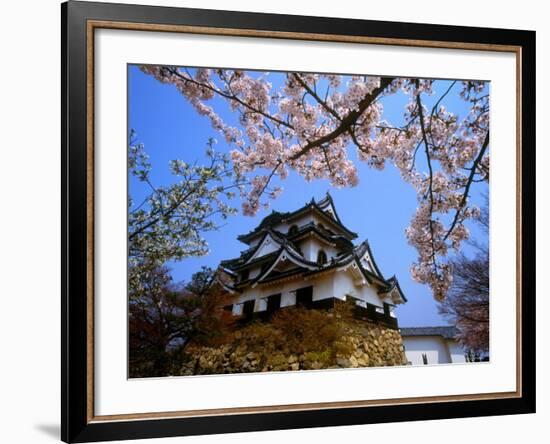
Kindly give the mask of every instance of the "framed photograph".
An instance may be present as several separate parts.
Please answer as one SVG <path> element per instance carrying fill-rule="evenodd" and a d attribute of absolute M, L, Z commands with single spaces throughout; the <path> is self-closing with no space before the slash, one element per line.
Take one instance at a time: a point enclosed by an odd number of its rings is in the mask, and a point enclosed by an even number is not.
<path fill-rule="evenodd" d="M 62 362 L 62 440 L 81 442 L 527 413 L 535 412 L 535 32 L 526 31 L 68 1 L 62 5 Z"/>

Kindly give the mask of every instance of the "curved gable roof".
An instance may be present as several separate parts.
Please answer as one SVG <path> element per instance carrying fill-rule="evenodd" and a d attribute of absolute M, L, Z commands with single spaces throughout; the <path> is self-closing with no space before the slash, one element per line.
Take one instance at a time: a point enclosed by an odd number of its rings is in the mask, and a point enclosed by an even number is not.
<path fill-rule="evenodd" d="M 318 202 L 313 199 L 302 207 L 292 212 L 279 212 L 275 211 L 263 218 L 259 225 L 248 233 L 238 236 L 237 239 L 245 243 L 249 243 L 267 229 L 272 228 L 276 225 L 283 222 L 290 221 L 302 215 L 307 211 L 314 211 L 323 218 L 326 222 L 335 226 L 349 239 L 356 239 L 357 233 L 353 232 L 343 225 L 337 213 L 331 197 L 328 193 L 325 198 Z M 330 216 L 325 210 L 330 206 L 335 217 Z"/>
<path fill-rule="evenodd" d="M 367 254 L 373 266 L 376 275 L 383 280 L 385 279 L 378 266 L 376 262 L 369 243 L 366 238 L 362 243 L 355 247 L 355 251 L 359 258 L 363 258 Z"/>
<path fill-rule="evenodd" d="M 227 260 L 221 261 L 221 266 L 233 269 L 241 268 L 245 265 L 250 264 L 257 261 L 261 261 L 263 257 L 273 254 L 269 253 L 263 256 L 258 257 L 254 257 L 263 245 L 266 238 L 270 237 L 280 246 L 287 245 L 297 253 L 296 248 L 284 235 L 270 228 L 263 229 L 262 237 L 258 243 L 249 249 L 243 251 L 239 257 Z"/>
<path fill-rule="evenodd" d="M 322 210 L 326 212 L 326 208 L 330 208 L 331 212 L 333 213 L 334 217 L 338 222 L 339 223 L 343 225 L 339 216 L 338 215 L 333 199 L 329 192 L 327 191 L 325 197 L 319 201 L 318 200 L 317 204 Z"/>
<path fill-rule="evenodd" d="M 403 292 L 395 275 L 394 275 L 386 281 L 389 285 L 387 292 L 391 292 L 394 289 L 396 289 L 399 295 L 403 300 L 405 302 L 407 302 L 407 299 Z"/>
<path fill-rule="evenodd" d="M 251 282 L 253 286 L 262 281 L 269 276 L 274 267 L 283 260 L 286 260 L 287 258 L 296 265 L 301 268 L 312 270 L 318 269 L 320 267 L 317 263 L 306 260 L 296 252 L 288 248 L 288 245 L 283 245 L 277 252 L 273 259 L 266 268 L 264 272 L 260 272 Z"/>

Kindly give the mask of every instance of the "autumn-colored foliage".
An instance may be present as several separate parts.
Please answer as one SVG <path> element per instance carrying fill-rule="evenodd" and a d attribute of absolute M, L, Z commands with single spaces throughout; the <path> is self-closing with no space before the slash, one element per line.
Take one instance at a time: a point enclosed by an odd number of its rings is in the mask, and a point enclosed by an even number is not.
<path fill-rule="evenodd" d="M 173 374 L 186 375 L 198 375 L 282 371 L 311 370 L 381 366 L 406 365 L 406 361 L 401 336 L 397 330 L 353 316 L 353 302 L 339 304 L 329 309 L 309 309 L 294 306 L 282 308 L 269 319 L 265 316 L 252 322 L 237 323 L 222 345 L 204 343 L 198 344 L 193 341 L 181 355 L 180 368 Z"/>
<path fill-rule="evenodd" d="M 471 243 L 474 253 L 468 256 L 462 253 L 453 260 L 453 284 L 446 299 L 439 306 L 439 312 L 453 320 L 459 331 L 457 338 L 468 350 L 477 353 L 489 351 L 489 332 L 490 284 L 489 251 L 488 244 Z M 482 210 L 478 221 L 482 229 L 488 234 L 489 225 L 488 204 Z"/>
<path fill-rule="evenodd" d="M 323 368 L 330 367 L 336 363 L 337 356 L 349 354 L 352 346 L 346 341 L 346 327 L 352 318 L 352 306 L 348 303 L 337 304 L 331 311 L 321 310 L 313 310 L 295 306 L 282 309 L 275 313 L 269 321 L 257 320 L 241 326 L 237 325 L 218 331 L 227 333 L 217 336 L 201 337 L 190 346 L 192 351 L 195 344 L 201 346 L 216 347 L 223 343 L 240 343 L 247 347 L 258 351 L 258 357 L 263 365 L 274 369 L 286 363 L 289 355 L 304 355 L 307 360 L 318 362 Z M 192 353 L 186 357 L 190 359 L 196 358 Z"/>
<path fill-rule="evenodd" d="M 225 340 L 234 320 L 230 313 L 224 312 L 222 308 L 225 302 L 225 294 L 214 285 L 209 285 L 214 271 L 206 268 L 195 274 L 187 285 L 172 283 L 168 270 L 164 266 L 147 273 L 139 292 L 131 292 L 129 303 L 129 371 L 130 377 L 168 376 L 179 363 L 181 353 L 192 340 L 199 343 L 220 344 Z"/>
<path fill-rule="evenodd" d="M 290 309 L 282 310 L 274 317 L 272 322 L 273 328 L 279 331 L 283 337 L 287 348 L 296 353 L 317 352 L 325 352 L 329 350 L 331 355 L 335 356 L 338 351 L 339 340 L 344 336 L 344 320 L 351 318 L 351 312 L 346 305 L 337 305 L 332 313 L 316 310 L 309 310 L 300 307 Z"/>

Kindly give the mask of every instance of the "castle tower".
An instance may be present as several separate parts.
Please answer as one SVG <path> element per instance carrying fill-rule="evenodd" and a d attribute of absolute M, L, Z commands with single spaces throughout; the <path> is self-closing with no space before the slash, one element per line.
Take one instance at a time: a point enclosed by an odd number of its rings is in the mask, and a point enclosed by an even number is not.
<path fill-rule="evenodd" d="M 268 315 L 281 308 L 299 305 L 314 309 L 330 308 L 336 301 L 353 300 L 364 317 L 397 329 L 397 320 L 394 314 L 394 306 L 405 303 L 406 299 L 395 277 L 385 279 L 377 266 L 367 240 L 354 245 L 357 234 L 347 229 L 339 217 L 332 197 L 328 194 L 320 201 L 313 200 L 297 210 L 283 213 L 275 211 L 263 219 L 255 229 L 237 238 L 249 246 L 236 258 L 222 261 L 218 270 L 218 281 L 231 296 L 232 303 L 225 307 L 237 316 Z"/>

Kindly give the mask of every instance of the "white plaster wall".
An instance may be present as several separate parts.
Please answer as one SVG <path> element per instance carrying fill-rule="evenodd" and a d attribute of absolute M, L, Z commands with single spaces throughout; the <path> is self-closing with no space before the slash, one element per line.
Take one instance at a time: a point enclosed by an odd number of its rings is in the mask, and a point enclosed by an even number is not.
<path fill-rule="evenodd" d="M 234 300 L 234 304 L 240 304 L 248 300 L 255 299 L 259 297 L 260 293 L 259 289 L 257 287 L 255 288 L 251 288 L 246 290 L 242 293 L 236 296 Z"/>
<path fill-rule="evenodd" d="M 326 254 L 329 261 L 332 257 L 336 256 L 338 252 L 335 248 L 325 244 L 312 237 L 308 237 L 299 244 L 303 254 L 306 259 L 315 262 L 317 261 L 317 256 L 320 249 L 324 250 Z"/>
<path fill-rule="evenodd" d="M 457 340 L 453 339 L 449 339 L 445 342 L 447 342 L 447 346 L 451 357 L 451 361 L 454 363 L 462 362 L 466 362 L 465 354 L 464 350 Z"/>
<path fill-rule="evenodd" d="M 403 342 L 407 359 L 413 365 L 423 365 L 422 354 L 425 353 L 428 360 L 428 365 L 434 364 L 451 363 L 451 357 L 445 339 L 440 336 L 412 336 L 410 337 L 403 337 Z"/>
<path fill-rule="evenodd" d="M 295 292 L 287 291 L 286 291 L 282 293 L 281 298 L 281 307 L 292 306 L 296 304 L 296 296 Z"/>
<path fill-rule="evenodd" d="M 232 308 L 232 311 L 233 315 L 237 316 L 241 315 L 243 310 L 243 306 L 241 305 L 234 304 Z"/>
<path fill-rule="evenodd" d="M 267 308 L 267 299 L 263 298 L 256 300 L 255 309 L 255 311 L 265 311 Z"/>
<path fill-rule="evenodd" d="M 241 314 L 242 310 L 234 307 L 254 298 L 256 300 L 255 311 L 266 310 L 266 304 L 262 299 L 275 294 L 281 294 L 281 307 L 290 306 L 295 305 L 296 301 L 295 291 L 304 287 L 313 286 L 313 301 L 320 300 L 336 296 L 343 298 L 346 293 L 344 291 L 339 295 L 335 295 L 334 288 L 334 274 L 330 274 L 313 280 L 300 280 L 285 282 L 276 285 L 268 286 L 257 286 L 246 290 L 241 294 L 236 296 L 233 302 L 234 303 L 233 314 Z"/>
<path fill-rule="evenodd" d="M 372 263 L 372 260 L 367 251 L 361 260 L 361 262 L 364 267 L 368 270 L 374 273 L 375 273 L 375 269 Z"/>
<path fill-rule="evenodd" d="M 255 277 L 260 273 L 261 269 L 261 267 L 259 266 L 257 267 L 253 267 L 255 268 L 250 269 L 249 274 L 249 278 L 251 279 Z"/>
<path fill-rule="evenodd" d="M 329 223 L 322 219 L 316 214 L 304 214 L 304 215 L 287 223 L 286 222 L 278 224 L 274 228 L 279 231 L 286 233 L 291 225 L 297 225 L 299 228 L 303 226 L 312 222 L 316 224 L 323 224 L 327 228 L 331 229 L 332 228 Z"/>
<path fill-rule="evenodd" d="M 383 303 L 375 289 L 368 284 L 360 286 L 355 286 L 353 277 L 350 272 L 341 271 L 334 273 L 334 296 L 343 299 L 346 294 L 348 294 L 366 303 L 370 303 L 379 307 L 383 307 Z"/>
<path fill-rule="evenodd" d="M 288 224 L 288 228 L 292 225 L 297 225 L 298 227 L 302 227 L 302 226 L 312 222 L 319 223 L 319 219 L 316 215 L 310 214 L 306 214 L 294 220 L 293 220 L 291 224 Z"/>
<path fill-rule="evenodd" d="M 293 220 L 289 223 L 286 222 L 282 222 L 278 224 L 273 226 L 274 229 L 283 233 L 287 233 L 289 229 L 292 225 L 296 225 L 299 228 L 304 225 L 313 221 L 318 221 L 318 218 L 312 215 L 305 215 L 297 219 Z"/>
<path fill-rule="evenodd" d="M 313 286 L 313 296 L 312 300 L 316 301 L 329 298 L 335 296 L 333 274 L 327 274 L 329 275 L 322 276 L 318 278 L 314 281 L 306 281 L 311 283 L 309 284 Z"/>
<path fill-rule="evenodd" d="M 383 301 L 378 294 L 374 288 L 367 284 L 359 288 L 358 294 L 360 299 L 368 303 L 373 304 L 379 307 L 383 307 Z"/>
<path fill-rule="evenodd" d="M 259 303 L 258 292 L 252 290 L 244 293 L 236 297 L 233 302 L 232 313 L 235 315 L 241 315 L 243 311 L 243 303 L 250 300 L 255 300 L 254 312 L 259 310 Z"/>
<path fill-rule="evenodd" d="M 281 307 L 295 305 L 296 301 L 295 291 L 300 288 L 314 285 L 313 293 L 315 298 L 316 291 L 315 283 L 311 281 L 298 280 L 265 287 L 259 286 L 248 289 L 234 299 L 234 304 L 236 305 L 252 299 L 256 299 L 255 311 L 262 311 L 266 309 L 267 305 L 264 298 L 276 294 L 281 294 Z M 233 314 L 239 314 L 236 310 L 234 305 Z"/>
<path fill-rule="evenodd" d="M 312 252 L 313 244 L 312 240 L 311 238 L 307 238 L 301 241 L 300 240 L 299 246 L 305 259 L 310 260 L 313 256 Z"/>
<path fill-rule="evenodd" d="M 261 311 L 266 309 L 266 303 L 262 299 L 274 294 L 281 293 L 281 307 L 295 305 L 296 298 L 295 293 L 297 289 L 309 286 L 313 286 L 313 293 L 312 300 L 317 301 L 329 298 L 335 297 L 342 300 L 348 295 L 352 296 L 364 302 L 363 306 L 369 303 L 382 308 L 383 302 L 378 295 L 373 287 L 366 285 L 359 287 L 355 286 L 353 278 L 348 271 L 336 271 L 310 280 L 300 280 L 285 282 L 270 286 L 257 286 L 246 290 L 241 294 L 235 297 L 233 304 L 241 304 L 248 300 L 254 299 L 257 301 L 255 305 L 255 311 Z M 240 311 L 234 307 L 233 314 L 240 314 Z M 251 277 L 255 276 L 258 271 L 254 269 L 255 273 L 251 273 Z"/>
<path fill-rule="evenodd" d="M 268 254 L 273 252 L 279 249 L 279 244 L 275 242 L 271 236 L 267 236 L 260 247 L 255 253 L 249 260 L 249 261 L 259 257 L 261 257 Z"/>
<path fill-rule="evenodd" d="M 353 278 L 349 274 L 349 272 L 343 271 L 337 271 L 332 275 L 334 280 L 334 296 L 338 298 L 343 300 L 348 294 L 354 297 L 359 298 L 359 294 L 353 282 Z"/>

